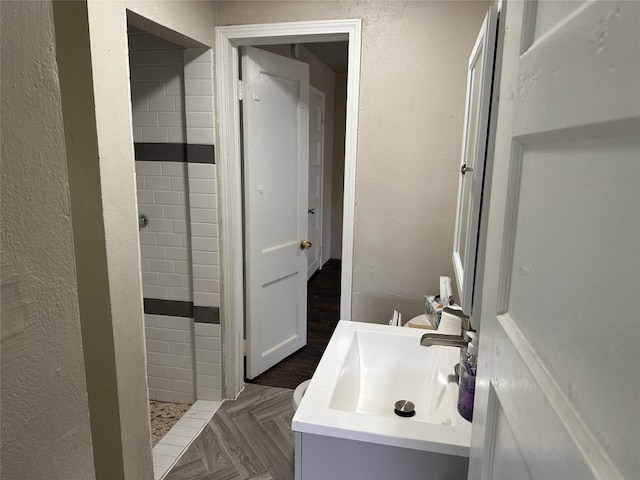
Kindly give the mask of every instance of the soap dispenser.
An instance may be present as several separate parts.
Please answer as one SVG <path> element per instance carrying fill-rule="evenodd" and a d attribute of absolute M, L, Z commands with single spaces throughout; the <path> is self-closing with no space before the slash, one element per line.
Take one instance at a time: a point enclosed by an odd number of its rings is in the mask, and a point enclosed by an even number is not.
<path fill-rule="evenodd" d="M 458 410 L 461 416 L 467 420 L 472 422 L 474 399 L 476 374 L 477 368 L 477 333 L 473 332 L 468 332 L 469 340 L 465 357 L 460 364 L 459 392 L 458 399 Z"/>

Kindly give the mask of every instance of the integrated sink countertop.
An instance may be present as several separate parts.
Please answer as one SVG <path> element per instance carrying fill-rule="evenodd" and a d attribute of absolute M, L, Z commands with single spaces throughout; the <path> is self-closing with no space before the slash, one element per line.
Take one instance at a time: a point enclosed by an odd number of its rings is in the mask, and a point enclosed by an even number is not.
<path fill-rule="evenodd" d="M 459 360 L 459 348 L 438 346 L 420 347 L 420 339 L 425 330 L 356 322 L 340 321 L 316 370 L 292 422 L 293 431 L 468 457 L 470 444 L 471 424 L 460 416 L 457 410 L 458 387 L 453 376 L 453 367 Z M 415 404 L 415 416 L 401 417 L 393 413 L 396 400 L 409 400 Z"/>

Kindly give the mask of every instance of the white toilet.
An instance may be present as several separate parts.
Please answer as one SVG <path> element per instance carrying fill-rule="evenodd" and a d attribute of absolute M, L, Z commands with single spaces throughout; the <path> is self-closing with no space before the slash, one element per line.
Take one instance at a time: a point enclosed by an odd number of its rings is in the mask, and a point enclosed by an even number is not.
<path fill-rule="evenodd" d="M 294 391 L 293 396 L 292 404 L 294 413 L 295 413 L 310 383 L 311 379 L 310 379 L 303 382 L 296 387 Z"/>

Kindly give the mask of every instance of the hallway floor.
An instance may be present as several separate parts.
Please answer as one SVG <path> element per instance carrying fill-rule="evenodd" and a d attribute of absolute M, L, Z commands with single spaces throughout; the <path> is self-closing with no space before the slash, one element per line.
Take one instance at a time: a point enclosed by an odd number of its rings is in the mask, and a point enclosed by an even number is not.
<path fill-rule="evenodd" d="M 264 386 L 247 384 L 236 400 L 224 402 L 200 434 L 165 478 L 165 480 L 267 480 L 272 479 L 285 480 L 294 479 L 294 436 L 291 430 L 291 421 L 293 416 L 292 401 L 293 390 Z"/>

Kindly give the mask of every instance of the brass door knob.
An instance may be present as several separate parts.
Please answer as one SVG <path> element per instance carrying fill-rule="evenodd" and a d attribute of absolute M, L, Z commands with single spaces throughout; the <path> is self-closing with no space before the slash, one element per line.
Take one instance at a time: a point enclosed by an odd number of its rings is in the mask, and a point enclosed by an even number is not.
<path fill-rule="evenodd" d="M 302 240 L 300 243 L 300 248 L 303 250 L 309 249 L 312 247 L 312 243 L 306 240 Z"/>

